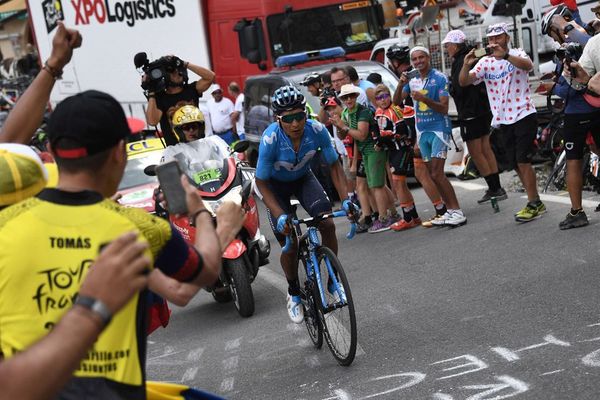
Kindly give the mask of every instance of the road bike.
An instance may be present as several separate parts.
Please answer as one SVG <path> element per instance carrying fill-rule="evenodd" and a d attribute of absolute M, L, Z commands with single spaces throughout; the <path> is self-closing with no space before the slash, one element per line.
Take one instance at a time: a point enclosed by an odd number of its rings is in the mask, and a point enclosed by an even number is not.
<path fill-rule="evenodd" d="M 293 233 L 298 239 L 297 257 L 303 266 L 299 282 L 305 281 L 300 291 L 304 309 L 304 319 L 310 337 L 314 345 L 319 350 L 322 346 L 324 338 L 334 357 L 340 365 L 347 366 L 351 364 L 355 358 L 357 346 L 357 329 L 354 305 L 348 280 L 341 263 L 333 251 L 321 244 L 317 227 L 320 222 L 326 219 L 347 216 L 347 212 L 343 210 L 336 211 L 313 218 L 298 219 L 296 212 L 299 202 L 292 201 L 292 215 L 289 221 L 293 227 Z M 290 250 L 292 241 L 290 236 L 286 236 L 286 243 L 282 249 L 284 253 Z M 345 236 L 350 239 L 355 235 L 356 224 L 352 222 L 350 232 Z M 302 224 L 306 225 L 308 229 L 303 233 L 301 229 Z"/>

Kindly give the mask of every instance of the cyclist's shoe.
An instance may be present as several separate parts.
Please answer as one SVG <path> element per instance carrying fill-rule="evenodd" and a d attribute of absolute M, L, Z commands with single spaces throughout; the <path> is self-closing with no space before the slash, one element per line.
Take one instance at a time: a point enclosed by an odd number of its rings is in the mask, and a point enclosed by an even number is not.
<path fill-rule="evenodd" d="M 559 229 L 564 230 L 581 227 L 585 226 L 589 224 L 589 222 L 585 213 L 583 210 L 580 210 L 573 215 L 570 211 L 566 217 L 563 221 L 559 223 Z"/>
<path fill-rule="evenodd" d="M 421 225 L 426 228 L 430 228 L 430 227 L 434 226 L 433 222 L 439 219 L 443 218 L 443 215 L 436 215 L 430 219 L 422 222 Z"/>
<path fill-rule="evenodd" d="M 407 220 L 402 219 L 395 223 L 390 226 L 390 230 L 391 229 L 395 231 L 400 231 L 405 230 L 421 225 L 421 221 L 420 218 L 412 218 L 410 222 L 405 221 Z"/>
<path fill-rule="evenodd" d="M 334 287 L 333 282 L 331 282 L 328 286 L 328 292 L 332 295 L 333 299 L 333 304 L 340 303 L 342 300 L 339 295 L 338 291 L 336 291 Z M 338 283 L 339 289 L 339 290 L 342 294 L 342 296 L 345 301 L 345 291 L 343 287 L 340 283 Z"/>
<path fill-rule="evenodd" d="M 437 217 L 431 220 L 431 224 L 434 226 L 442 226 L 446 224 L 446 219 L 447 221 L 450 217 L 451 213 L 448 211 L 447 211 L 442 215 Z"/>
<path fill-rule="evenodd" d="M 389 230 L 391 225 L 392 225 L 392 221 L 388 218 L 381 220 L 379 218 L 374 221 L 372 225 L 368 230 L 369 233 L 376 233 L 385 231 Z"/>
<path fill-rule="evenodd" d="M 304 319 L 304 311 L 302 303 L 300 296 L 293 296 L 289 294 L 287 296 L 287 308 L 290 319 L 295 323 L 298 324 L 302 323 Z"/>
<path fill-rule="evenodd" d="M 529 222 L 540 217 L 540 216 L 546 212 L 546 208 L 544 204 L 539 200 L 538 204 L 528 203 L 525 207 L 515 214 L 515 220 L 518 222 Z"/>
<path fill-rule="evenodd" d="M 508 197 L 506 191 L 502 188 L 499 189 L 495 191 L 487 190 L 481 199 L 477 200 L 477 204 L 482 204 L 487 202 L 491 200 L 492 197 L 495 197 L 497 201 L 506 200 Z"/>
<path fill-rule="evenodd" d="M 360 222 L 360 220 L 356 225 L 356 234 L 368 232 L 372 224 L 368 224 L 364 221 Z"/>

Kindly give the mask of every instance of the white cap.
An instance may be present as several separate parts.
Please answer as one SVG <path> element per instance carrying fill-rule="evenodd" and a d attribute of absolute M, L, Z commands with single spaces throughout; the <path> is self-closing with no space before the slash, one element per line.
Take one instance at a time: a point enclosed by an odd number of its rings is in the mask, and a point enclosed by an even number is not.
<path fill-rule="evenodd" d="M 451 43 L 457 44 L 464 43 L 466 39 L 466 35 L 460 30 L 450 30 L 446 35 L 443 41 L 442 40 L 442 44 Z"/>
<path fill-rule="evenodd" d="M 417 51 L 421 51 L 425 53 L 426 53 L 429 57 L 430 53 L 429 49 L 423 46 L 417 45 L 418 46 L 414 46 L 410 51 L 409 56 L 412 57 L 412 54 Z"/>
<path fill-rule="evenodd" d="M 340 98 L 350 94 L 355 94 L 360 95 L 360 91 L 358 87 L 352 84 L 346 84 L 341 87 L 341 90 L 338 96 Z"/>
<path fill-rule="evenodd" d="M 505 34 L 510 35 L 508 27 L 509 26 L 505 23 L 499 23 L 497 24 L 489 25 L 486 31 L 486 37 L 496 36 L 501 34 Z"/>
<path fill-rule="evenodd" d="M 211 94 L 215 92 L 216 91 L 221 90 L 222 92 L 222 89 L 219 84 L 214 84 L 210 92 Z"/>

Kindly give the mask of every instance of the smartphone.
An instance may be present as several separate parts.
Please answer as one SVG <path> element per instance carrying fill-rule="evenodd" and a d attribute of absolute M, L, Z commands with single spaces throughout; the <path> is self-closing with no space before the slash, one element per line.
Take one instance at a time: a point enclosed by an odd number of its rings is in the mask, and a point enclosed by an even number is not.
<path fill-rule="evenodd" d="M 491 48 L 485 47 L 484 48 L 480 48 L 475 50 L 474 54 L 476 58 L 479 58 L 490 55 L 494 52 L 493 51 Z"/>
<path fill-rule="evenodd" d="M 409 81 L 410 80 L 414 78 L 417 78 L 420 74 L 418 70 L 414 69 L 410 70 L 411 71 L 406 72 L 406 75 Z"/>
<path fill-rule="evenodd" d="M 160 165 L 156 167 L 156 174 L 158 178 L 161 189 L 165 196 L 167 203 L 167 208 L 170 214 L 177 215 L 187 214 L 186 194 L 181 182 L 181 171 L 176 160 Z"/>

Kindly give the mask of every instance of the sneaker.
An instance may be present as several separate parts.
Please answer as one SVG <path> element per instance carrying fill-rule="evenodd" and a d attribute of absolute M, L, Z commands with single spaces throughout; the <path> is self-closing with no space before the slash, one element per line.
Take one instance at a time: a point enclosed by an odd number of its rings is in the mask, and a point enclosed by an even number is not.
<path fill-rule="evenodd" d="M 389 218 L 383 219 L 385 220 L 376 219 L 368 230 L 369 233 L 376 233 L 385 231 L 389 230 L 392 223 Z"/>
<path fill-rule="evenodd" d="M 544 213 L 546 212 L 546 207 L 542 202 L 538 202 L 540 203 L 536 206 L 530 203 L 528 203 L 525 207 L 515 214 L 515 220 L 518 222 L 528 222 L 538 218 Z"/>
<path fill-rule="evenodd" d="M 391 225 L 398 222 L 403 219 L 399 213 L 394 214 L 396 215 L 389 215 L 388 213 L 388 219 Z"/>
<path fill-rule="evenodd" d="M 495 191 L 487 190 L 481 199 L 477 200 L 477 204 L 482 204 L 487 202 L 491 200 L 492 197 L 495 197 L 497 201 L 506 200 L 508 197 L 506 191 L 502 188 L 499 189 Z"/>
<path fill-rule="evenodd" d="M 446 211 L 443 215 L 439 216 L 438 217 L 431 220 L 431 224 L 434 226 L 441 226 L 445 225 L 447 219 L 450 218 L 451 213 L 448 211 Z"/>
<path fill-rule="evenodd" d="M 569 212 L 566 217 L 563 221 L 559 223 L 559 229 L 564 230 L 581 227 L 585 226 L 589 224 L 589 222 L 585 213 L 582 209 L 574 215 Z"/>
<path fill-rule="evenodd" d="M 356 225 L 356 229 L 355 233 L 357 233 L 358 234 L 367 232 L 371 228 L 372 224 L 368 224 L 363 221 L 364 222 L 360 222 L 360 220 Z"/>
<path fill-rule="evenodd" d="M 433 222 L 443 217 L 443 215 L 435 215 L 435 216 L 428 220 L 422 222 L 421 225 L 426 228 L 430 228 L 430 227 L 434 226 Z"/>
<path fill-rule="evenodd" d="M 455 210 L 450 213 L 449 212 L 449 216 L 445 218 L 445 224 L 443 225 L 454 227 L 465 225 L 467 223 L 467 219 L 463 212 Z"/>
<path fill-rule="evenodd" d="M 421 225 L 421 221 L 420 218 L 412 218 L 410 222 L 405 221 L 407 220 L 402 219 L 397 222 L 396 222 L 390 226 L 390 230 L 391 229 L 395 231 L 400 231 L 405 230 Z"/>
<path fill-rule="evenodd" d="M 289 294 L 287 296 L 287 308 L 290 319 L 295 323 L 298 324 L 302 323 L 304 319 L 304 311 L 302 303 L 300 296 L 293 296 Z"/>

